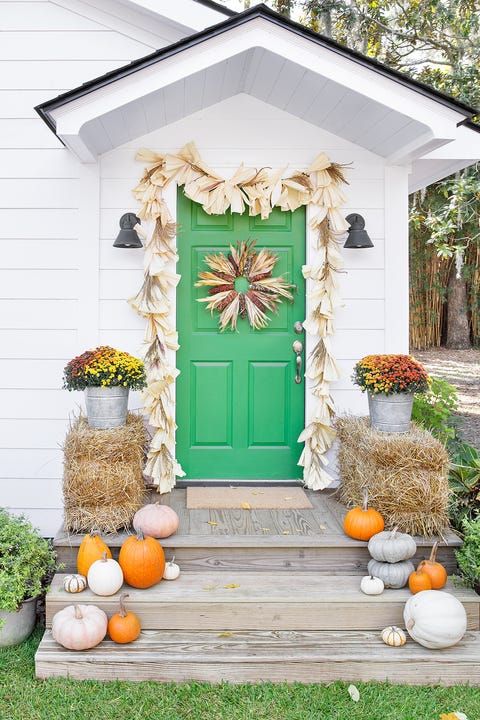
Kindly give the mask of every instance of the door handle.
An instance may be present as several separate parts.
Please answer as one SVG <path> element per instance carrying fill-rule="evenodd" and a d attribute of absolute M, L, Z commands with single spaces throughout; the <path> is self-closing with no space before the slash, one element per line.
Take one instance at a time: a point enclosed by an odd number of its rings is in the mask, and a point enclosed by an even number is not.
<path fill-rule="evenodd" d="M 292 346 L 293 350 L 296 355 L 296 371 L 295 382 L 299 385 L 302 381 L 301 371 L 302 369 L 302 358 L 301 354 L 303 350 L 303 344 L 298 340 L 294 341 Z"/>

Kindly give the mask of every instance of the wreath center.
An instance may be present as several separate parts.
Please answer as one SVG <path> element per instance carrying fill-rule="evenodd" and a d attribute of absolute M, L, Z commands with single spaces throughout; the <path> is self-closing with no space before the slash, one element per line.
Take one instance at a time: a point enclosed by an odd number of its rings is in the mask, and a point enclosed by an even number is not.
<path fill-rule="evenodd" d="M 294 300 L 290 291 L 294 286 L 285 281 L 284 276 L 272 277 L 272 271 L 278 259 L 276 255 L 264 248 L 259 251 L 255 250 L 256 240 L 237 241 L 236 246 L 230 246 L 228 255 L 221 253 L 205 256 L 205 262 L 210 270 L 199 273 L 199 279 L 195 285 L 199 287 L 205 286 L 209 288 L 207 297 L 197 299 L 208 304 L 206 306 L 212 313 L 217 310 L 220 314 L 219 323 L 222 332 L 229 326 L 235 331 L 238 318 L 247 319 L 254 330 L 266 327 L 269 321 L 267 310 L 278 315 L 278 306 L 283 299 Z"/>

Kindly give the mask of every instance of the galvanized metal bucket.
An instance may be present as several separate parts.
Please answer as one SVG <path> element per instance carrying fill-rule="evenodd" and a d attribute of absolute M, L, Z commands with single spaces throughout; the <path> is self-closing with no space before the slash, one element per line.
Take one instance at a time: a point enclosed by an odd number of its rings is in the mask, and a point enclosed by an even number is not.
<path fill-rule="evenodd" d="M 387 395 L 383 393 L 372 394 L 368 393 L 369 412 L 370 416 L 371 426 L 376 429 L 383 432 L 398 433 L 405 433 L 409 431 L 413 404 L 414 393 L 398 393 Z"/>
<path fill-rule="evenodd" d="M 5 647 L 17 645 L 29 637 L 33 630 L 36 622 L 36 598 L 31 598 L 23 602 L 17 611 L 13 612 L 4 611 L 0 611 L 0 619 L 3 623 L 0 629 L 0 647 Z"/>
<path fill-rule="evenodd" d="M 88 423 L 93 427 L 101 429 L 107 429 L 126 425 L 126 419 L 128 408 L 128 398 L 129 388 L 117 386 L 111 387 L 87 387 L 84 392 Z"/>

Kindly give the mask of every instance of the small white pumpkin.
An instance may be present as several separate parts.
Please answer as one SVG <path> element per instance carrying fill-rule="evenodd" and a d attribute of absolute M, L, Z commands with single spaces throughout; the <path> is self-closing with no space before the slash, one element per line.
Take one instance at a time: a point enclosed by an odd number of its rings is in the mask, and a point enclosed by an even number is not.
<path fill-rule="evenodd" d="M 361 591 L 367 595 L 379 595 L 383 593 L 384 589 L 384 582 L 379 578 L 372 575 L 368 575 L 362 578 L 360 586 Z"/>
<path fill-rule="evenodd" d="M 165 566 L 164 574 L 163 575 L 163 579 L 170 580 L 175 580 L 179 577 L 180 573 L 180 569 L 178 565 L 174 563 L 175 555 L 170 562 L 169 560 Z"/>
<path fill-rule="evenodd" d="M 439 590 L 423 590 L 411 597 L 407 602 L 404 609 L 404 619 L 408 633 L 416 642 L 430 649 L 437 649 L 449 647 L 458 643 L 464 636 L 467 626 L 467 618 L 465 609 L 461 602 L 454 596 L 447 592 Z"/>
<path fill-rule="evenodd" d="M 93 593 L 102 596 L 110 596 L 114 594 L 119 590 L 123 583 L 123 572 L 118 562 L 108 557 L 104 552 L 102 558 L 94 562 L 89 569 L 87 577 L 89 586 Z"/>
<path fill-rule="evenodd" d="M 396 647 L 399 646 L 403 646 L 406 642 L 406 636 L 404 631 L 400 628 L 396 626 L 387 626 L 382 632 L 382 639 L 385 644 Z"/>
<path fill-rule="evenodd" d="M 415 555 L 417 548 L 416 543 L 412 536 L 408 534 L 399 532 L 396 527 L 391 531 L 384 531 L 376 534 L 368 541 L 368 549 L 370 554 L 375 560 L 384 562 L 395 563 L 411 558 Z"/>
<path fill-rule="evenodd" d="M 84 575 L 78 574 L 70 574 L 66 575 L 63 581 L 63 586 L 66 592 L 71 593 L 77 593 L 81 592 L 86 589 L 87 585 L 87 579 Z"/>

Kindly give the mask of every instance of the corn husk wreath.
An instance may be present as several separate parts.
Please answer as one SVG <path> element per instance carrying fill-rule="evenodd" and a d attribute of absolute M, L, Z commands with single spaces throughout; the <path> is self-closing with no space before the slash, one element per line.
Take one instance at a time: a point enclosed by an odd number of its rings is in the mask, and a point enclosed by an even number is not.
<path fill-rule="evenodd" d="M 247 319 L 251 327 L 258 330 L 267 327 L 269 318 L 266 314 L 267 309 L 278 315 L 277 305 L 283 298 L 294 300 L 290 290 L 293 286 L 285 282 L 283 276 L 273 278 L 271 274 L 278 257 L 264 248 L 258 252 L 254 248 L 256 240 L 238 241 L 236 247 L 230 246 L 230 251 L 226 257 L 223 253 L 205 256 L 205 261 L 209 268 L 209 271 L 199 273 L 200 280 L 194 284 L 198 287 L 206 286 L 210 288 L 206 298 L 199 298 L 197 302 L 205 302 L 208 310 L 221 312 L 219 323 L 222 332 L 230 325 L 232 330 L 236 329 L 238 318 Z M 237 277 L 244 277 L 249 283 L 249 289 L 244 293 L 236 290 L 234 283 Z"/>
<path fill-rule="evenodd" d="M 340 303 L 337 275 L 343 264 L 335 235 L 346 231 L 347 225 L 339 210 L 345 201 L 340 187 L 346 181 L 340 166 L 330 162 L 325 153 L 320 153 L 307 170 L 282 178 L 285 168 L 270 172 L 240 166 L 229 180 L 218 175 L 204 163 L 194 143 L 188 143 L 176 154 L 160 155 L 142 148 L 136 158 L 151 165 L 133 191 L 142 206 L 138 213 L 139 219 L 153 222 L 153 230 L 145 242 L 144 283 L 137 295 L 129 300 L 130 306 L 147 320 L 144 354 L 148 385 L 144 395 L 145 409 L 151 425 L 156 428 L 148 453 L 145 474 L 150 477 L 160 493 L 168 492 L 175 486 L 175 477 L 185 475 L 174 455 L 175 435 L 173 388 L 178 371 L 167 362 L 167 351 L 178 350 L 177 335 L 172 323 L 170 293 L 179 282 L 180 276 L 169 269 L 177 259 L 175 240 L 176 227 L 162 194 L 163 189 L 173 181 L 184 188 L 185 195 L 194 202 L 199 203 L 208 214 L 223 214 L 228 210 L 242 214 L 248 206 L 249 216 L 260 215 L 262 219 L 268 218 L 274 206 L 291 212 L 304 205 L 314 206 L 310 226 L 317 234 L 315 246 L 315 263 L 302 268 L 303 275 L 309 281 L 308 304 L 311 310 L 303 324 L 306 332 L 318 339 L 307 364 L 306 372 L 316 404 L 314 416 L 297 440 L 306 443 L 298 464 L 304 467 L 303 477 L 305 486 L 314 490 L 326 488 L 333 480 L 323 468 L 328 464 L 324 455 L 336 439 L 330 422 L 335 411 L 329 388 L 330 382 L 339 378 L 339 371 L 331 352 L 330 337 L 334 331 L 334 310 Z"/>

